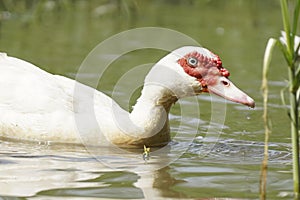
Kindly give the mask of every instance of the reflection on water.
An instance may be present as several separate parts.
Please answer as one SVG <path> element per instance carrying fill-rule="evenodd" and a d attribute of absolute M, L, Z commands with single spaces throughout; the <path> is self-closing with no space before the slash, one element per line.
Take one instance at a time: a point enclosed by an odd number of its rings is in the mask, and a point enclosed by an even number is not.
<path fill-rule="evenodd" d="M 138 1 L 134 0 L 126 1 L 121 0 L 111 1 L 0 1 L 0 50 L 32 62 L 53 73 L 65 75 L 74 78 L 78 68 L 85 57 L 97 44 L 115 33 L 135 27 L 156 26 L 174 29 L 192 37 L 202 44 L 220 55 L 226 68 L 230 70 L 232 80 L 257 101 L 257 107 L 253 110 L 228 102 L 224 125 L 210 123 L 211 113 L 211 101 L 222 104 L 219 98 L 204 95 L 199 97 L 200 107 L 199 119 L 181 118 L 180 104 L 175 105 L 170 114 L 173 136 L 179 136 L 163 151 L 152 149 L 150 160 L 146 164 L 142 158 L 142 149 L 121 154 L 110 149 L 99 148 L 90 153 L 83 146 L 68 146 L 62 145 L 29 143 L 0 140 L 0 196 L 27 197 L 31 199 L 88 199 L 99 198 L 124 199 L 210 198 L 217 197 L 240 198 L 257 198 L 260 167 L 263 151 L 262 99 L 260 91 L 261 63 L 267 38 L 279 35 L 281 27 L 280 8 L 277 1 L 269 0 L 233 1 L 220 1 L 216 0 L 204 1 Z M 270 155 L 268 185 L 268 198 L 273 199 L 289 199 L 289 195 L 292 190 L 292 182 L 289 127 L 285 109 L 281 104 L 279 92 L 284 86 L 286 76 L 283 61 L 276 53 L 270 76 L 271 81 L 270 88 L 270 113 L 273 123 L 273 131 L 270 143 Z M 124 56 L 112 64 L 98 88 L 110 94 L 120 76 L 133 66 L 156 62 L 165 52 L 149 50 L 134 52 Z M 207 131 L 210 126 L 222 129 L 220 133 L 206 137 Z M 87 79 L 99 78 L 91 74 L 81 74 Z M 138 92 L 130 99 L 131 103 L 135 101 Z M 114 94 L 122 96 L 122 88 Z M 130 100 L 125 99 L 119 104 L 124 105 Z M 200 123 L 199 129 L 195 128 L 195 123 Z M 189 98 L 182 103 L 189 105 Z M 177 135 L 180 126 L 181 135 Z"/>
<path fill-rule="evenodd" d="M 180 154 L 186 143 L 180 142 L 171 144 L 173 150 L 168 154 L 155 154 L 155 150 L 146 164 L 142 158 L 142 150 L 137 151 L 133 154 L 114 155 L 109 149 L 99 148 L 98 155 L 90 154 L 83 146 L 44 145 L 33 143 L 26 143 L 1 141 L 0 193 L 5 196 L 24 196 L 39 199 L 47 196 L 55 198 L 72 196 L 77 197 L 126 198 L 130 199 L 147 197 L 149 199 L 157 199 L 163 196 L 170 197 L 212 197 L 237 197 L 245 198 L 256 197 L 257 193 L 260 163 L 263 153 L 263 144 L 246 141 L 224 141 L 220 140 L 215 146 L 207 157 L 201 158 L 201 150 L 202 144 L 196 143 L 191 144 L 188 151 L 180 158 L 176 160 L 171 164 L 161 168 L 161 163 L 166 159 L 174 157 Z M 281 188 L 276 181 L 270 186 L 275 194 L 290 190 L 289 185 L 293 183 L 290 178 L 290 162 L 291 156 L 287 147 L 271 144 L 270 157 L 271 162 L 270 173 L 274 175 L 271 179 L 284 183 Z M 130 169 L 133 163 L 139 170 Z M 107 165 L 107 160 L 111 163 L 111 167 Z"/>

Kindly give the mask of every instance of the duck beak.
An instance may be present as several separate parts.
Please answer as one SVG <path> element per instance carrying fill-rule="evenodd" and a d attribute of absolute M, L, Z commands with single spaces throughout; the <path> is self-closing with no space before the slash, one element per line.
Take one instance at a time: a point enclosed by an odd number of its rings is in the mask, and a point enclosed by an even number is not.
<path fill-rule="evenodd" d="M 246 94 L 234 85 L 230 80 L 225 77 L 220 76 L 213 86 L 208 85 L 207 88 L 209 93 L 212 93 L 222 97 L 233 102 L 234 102 L 246 105 L 252 108 L 253 108 L 255 107 L 255 103 L 253 99 Z"/>

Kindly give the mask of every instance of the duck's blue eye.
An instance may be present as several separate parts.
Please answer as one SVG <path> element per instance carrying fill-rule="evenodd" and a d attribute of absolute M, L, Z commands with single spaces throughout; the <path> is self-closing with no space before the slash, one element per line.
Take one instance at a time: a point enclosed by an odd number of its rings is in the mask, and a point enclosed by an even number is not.
<path fill-rule="evenodd" d="M 189 57 L 191 58 L 187 58 L 189 59 L 187 60 L 189 65 L 193 66 L 191 67 L 196 67 L 198 63 L 198 60 L 196 58 L 192 57 Z"/>

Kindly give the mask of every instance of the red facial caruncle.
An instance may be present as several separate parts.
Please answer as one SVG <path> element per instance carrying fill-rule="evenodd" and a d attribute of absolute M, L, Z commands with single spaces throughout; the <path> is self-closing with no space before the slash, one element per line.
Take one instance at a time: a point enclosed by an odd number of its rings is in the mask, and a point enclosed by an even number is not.
<path fill-rule="evenodd" d="M 229 77 L 230 74 L 229 71 L 222 67 L 222 62 L 218 55 L 213 54 L 213 58 L 209 57 L 206 56 L 195 51 L 187 54 L 183 57 L 177 61 L 183 68 L 186 73 L 191 76 L 196 78 L 201 84 L 203 88 L 203 92 L 208 92 L 207 90 L 207 86 L 216 84 L 217 78 L 218 77 L 220 76 Z"/>

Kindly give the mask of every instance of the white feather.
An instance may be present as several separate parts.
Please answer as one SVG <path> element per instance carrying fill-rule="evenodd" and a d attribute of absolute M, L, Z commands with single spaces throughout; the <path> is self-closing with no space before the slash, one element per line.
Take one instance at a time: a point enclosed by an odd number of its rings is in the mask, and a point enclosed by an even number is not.
<path fill-rule="evenodd" d="M 197 50 L 203 52 L 209 56 L 213 56 L 209 51 L 199 47 L 183 47 L 166 56 L 155 65 L 147 76 L 142 94 L 134 108 L 131 114 L 121 108 L 111 98 L 96 90 L 65 77 L 50 74 L 27 62 L 16 58 L 7 56 L 4 52 L 0 54 L 0 132 L 1 136 L 10 138 L 26 140 L 49 141 L 67 143 L 79 143 L 88 141 L 94 144 L 103 144 L 107 142 L 125 146 L 150 144 L 159 145 L 167 143 L 170 139 L 168 121 L 168 114 L 170 106 L 180 97 L 194 95 L 193 88 L 200 86 L 196 79 L 187 75 L 177 63 L 179 58 L 189 52 Z"/>

